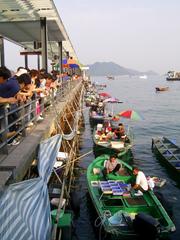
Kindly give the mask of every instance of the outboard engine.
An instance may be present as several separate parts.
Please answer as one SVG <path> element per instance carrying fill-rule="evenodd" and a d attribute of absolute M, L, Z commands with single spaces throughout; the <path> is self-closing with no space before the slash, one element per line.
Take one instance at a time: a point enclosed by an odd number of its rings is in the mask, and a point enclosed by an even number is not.
<path fill-rule="evenodd" d="M 148 239 L 148 240 L 152 239 L 156 239 L 157 236 L 160 231 L 160 225 L 159 221 L 154 218 L 151 216 L 142 212 L 143 213 L 138 213 L 133 221 L 133 226 L 135 231 L 140 237 L 140 238 L 144 239 Z"/>

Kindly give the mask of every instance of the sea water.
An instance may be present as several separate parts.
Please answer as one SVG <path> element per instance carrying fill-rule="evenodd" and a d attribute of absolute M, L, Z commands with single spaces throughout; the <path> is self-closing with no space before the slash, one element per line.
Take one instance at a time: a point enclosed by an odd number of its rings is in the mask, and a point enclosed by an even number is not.
<path fill-rule="evenodd" d="M 173 215 L 173 221 L 176 226 L 176 232 L 171 235 L 170 239 L 175 240 L 179 240 L 180 232 L 180 187 L 177 182 L 170 173 L 168 169 L 157 160 L 151 149 L 152 137 L 165 136 L 175 141 L 180 147 L 180 81 L 170 82 L 166 81 L 165 76 L 152 76 L 145 79 L 141 79 L 137 77 L 120 76 L 115 78 L 115 80 L 107 80 L 106 77 L 94 77 L 90 79 L 94 82 L 107 84 L 107 88 L 102 91 L 110 93 L 112 97 L 115 97 L 124 103 L 110 105 L 109 108 L 115 114 L 128 109 L 134 110 L 141 115 L 142 120 L 136 121 L 121 118 L 122 122 L 131 126 L 135 137 L 134 142 L 133 153 L 135 158 L 134 163 L 148 176 L 156 176 L 167 179 L 166 183 L 160 190 L 164 197 L 169 202 L 172 207 Z M 80 173 L 76 180 L 76 185 L 79 189 L 78 196 L 80 209 L 75 221 L 75 230 L 73 239 L 78 239 L 82 240 L 89 239 L 93 240 L 98 239 L 98 235 L 91 219 L 92 211 L 89 204 L 89 198 L 87 194 L 86 169 L 93 159 L 94 157 L 93 153 L 86 157 L 79 163 Z M 85 124 L 85 129 L 82 136 L 83 143 L 82 145 L 81 154 L 85 153 L 93 148 L 92 134 L 92 130 L 89 124 L 88 113 L 88 109 L 84 110 Z M 154 87 L 161 87 L 168 86 L 170 90 L 163 92 L 156 92 Z"/>

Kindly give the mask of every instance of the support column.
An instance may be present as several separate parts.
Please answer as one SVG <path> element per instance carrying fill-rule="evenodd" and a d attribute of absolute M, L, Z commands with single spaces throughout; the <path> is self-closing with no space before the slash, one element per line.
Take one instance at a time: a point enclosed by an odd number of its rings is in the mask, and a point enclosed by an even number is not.
<path fill-rule="evenodd" d="M 25 66 L 25 68 L 28 69 L 28 55 L 26 53 L 24 56 Z M 28 49 L 25 48 L 24 50 L 26 51 Z"/>
<path fill-rule="evenodd" d="M 60 42 L 58 42 L 59 50 L 59 61 L 60 75 L 63 71 L 62 64 L 62 41 Z"/>
<path fill-rule="evenodd" d="M 48 70 L 48 56 L 47 41 L 48 41 L 47 36 L 47 28 L 46 17 L 41 17 L 40 20 L 41 32 L 41 36 L 42 52 L 42 68 L 44 68 L 47 72 Z"/>
<path fill-rule="evenodd" d="M 0 36 L 0 56 L 1 66 L 5 66 L 5 61 L 4 48 L 4 40 L 3 36 Z"/>

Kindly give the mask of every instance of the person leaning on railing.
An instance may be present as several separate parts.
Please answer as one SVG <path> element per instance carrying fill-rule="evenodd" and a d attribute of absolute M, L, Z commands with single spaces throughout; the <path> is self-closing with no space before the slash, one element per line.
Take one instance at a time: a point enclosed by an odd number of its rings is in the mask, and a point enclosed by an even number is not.
<path fill-rule="evenodd" d="M 15 97 L 15 95 L 19 92 L 20 88 L 20 84 L 19 86 L 17 79 L 16 81 L 16 77 L 11 77 L 11 73 L 9 69 L 5 67 L 0 67 L 0 97 L 5 98 Z"/>
<path fill-rule="evenodd" d="M 16 78 L 17 77 L 11 77 L 11 73 L 9 69 L 4 66 L 5 67 L 0 67 L 0 91 L 1 103 L 6 102 L 8 98 L 9 99 L 8 102 L 10 104 L 8 107 L 8 111 L 11 111 L 17 108 L 17 100 L 14 99 L 16 95 L 19 91 L 20 90 L 20 86 Z M 8 124 L 14 123 L 13 122 L 16 118 L 17 120 L 17 116 L 16 111 L 8 116 Z M 15 133 L 13 132 L 17 130 L 16 129 L 14 125 L 9 128 L 9 131 Z M 4 112 L 3 108 L 2 110 L 1 108 L 1 114 L 5 113 Z"/>
<path fill-rule="evenodd" d="M 0 70 L 0 93 L 1 101 L 7 101 L 1 98 L 3 98 L 10 99 L 10 103 L 11 103 L 8 107 L 9 112 L 13 111 L 13 113 L 9 114 L 8 117 L 8 124 L 12 124 L 12 125 L 9 129 L 10 132 L 14 132 L 17 131 L 17 124 L 13 124 L 19 117 L 19 112 L 14 110 L 18 109 L 18 103 L 26 101 L 27 96 L 24 94 L 22 94 L 23 89 L 29 84 L 29 82 L 27 78 L 27 70 L 23 68 L 19 68 L 15 75 L 12 78 L 10 70 L 5 67 L 1 67 Z"/>

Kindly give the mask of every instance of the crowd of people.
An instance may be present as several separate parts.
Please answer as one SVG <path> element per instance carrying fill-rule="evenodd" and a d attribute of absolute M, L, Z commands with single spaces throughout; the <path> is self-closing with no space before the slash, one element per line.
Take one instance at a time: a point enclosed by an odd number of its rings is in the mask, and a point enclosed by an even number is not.
<path fill-rule="evenodd" d="M 25 104 L 29 102 L 34 99 L 36 100 L 36 111 L 32 113 L 32 108 L 31 104 L 27 104 L 26 111 L 26 118 L 25 116 L 26 127 L 29 127 L 33 125 L 32 119 L 36 118 L 36 121 L 40 121 L 43 120 L 42 114 L 41 104 L 42 98 L 47 98 L 51 93 L 55 98 L 57 90 L 62 83 L 62 79 L 67 80 L 71 77 L 65 73 L 60 75 L 58 71 L 53 71 L 49 73 L 44 69 L 39 70 L 33 69 L 27 69 L 23 67 L 19 67 L 15 73 L 12 73 L 7 67 L 3 66 L 4 67 L 0 67 L 0 116 L 4 115 L 4 104 L 9 112 L 14 112 L 8 115 L 8 125 L 13 125 L 8 128 L 7 138 L 12 138 L 13 134 L 15 136 L 20 124 L 15 121 L 19 118 L 19 113 L 18 108 L 20 105 Z M 2 116 L 0 125 L 1 131 L 2 129 Z M 75 74 L 72 79 L 78 79 Z M 15 146 L 17 141 L 14 141 Z M 16 109 L 17 111 L 12 111 Z M 15 122 L 15 124 L 11 124 Z"/>

